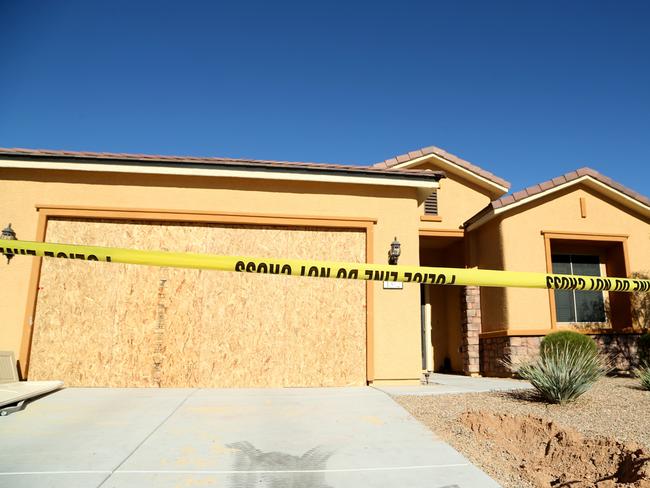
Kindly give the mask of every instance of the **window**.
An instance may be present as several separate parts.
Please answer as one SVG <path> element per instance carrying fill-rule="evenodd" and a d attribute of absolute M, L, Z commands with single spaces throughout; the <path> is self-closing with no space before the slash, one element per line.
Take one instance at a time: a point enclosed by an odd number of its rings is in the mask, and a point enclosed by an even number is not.
<path fill-rule="evenodd" d="M 598 291 L 555 290 L 555 303 L 557 322 L 606 322 L 603 293 Z M 600 276 L 600 261 L 598 256 L 588 255 L 552 254 L 552 272 L 558 274 L 568 274 L 588 276 Z"/>
<path fill-rule="evenodd" d="M 438 215 L 437 190 L 434 190 L 426 199 L 424 203 L 424 215 Z"/>

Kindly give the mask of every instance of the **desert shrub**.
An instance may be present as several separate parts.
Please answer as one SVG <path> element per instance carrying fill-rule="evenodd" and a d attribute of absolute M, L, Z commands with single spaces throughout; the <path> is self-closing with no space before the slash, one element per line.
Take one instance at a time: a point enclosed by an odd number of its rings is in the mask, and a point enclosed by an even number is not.
<path fill-rule="evenodd" d="M 641 387 L 645 390 L 650 390 L 650 363 L 646 363 L 637 370 L 637 375 L 641 381 Z"/>
<path fill-rule="evenodd" d="M 650 363 L 642 363 L 641 367 L 635 371 L 636 375 L 640 381 L 641 387 L 647 390 L 650 390 Z"/>
<path fill-rule="evenodd" d="M 581 343 L 556 341 L 546 345 L 543 352 L 536 358 L 532 360 L 513 365 L 516 371 L 523 379 L 528 380 L 546 402 L 563 404 L 573 401 L 589 390 L 598 379 L 611 370 L 609 362 L 594 349 Z"/>
<path fill-rule="evenodd" d="M 643 364 L 650 365 L 650 333 L 645 333 L 639 337 L 638 342 L 638 352 L 640 363 Z"/>
<path fill-rule="evenodd" d="M 550 347 L 555 347 L 567 344 L 573 348 L 585 349 L 594 353 L 598 351 L 595 341 L 590 337 L 581 333 L 569 330 L 564 330 L 549 334 L 542 339 L 540 346 L 540 355 L 544 355 Z"/>

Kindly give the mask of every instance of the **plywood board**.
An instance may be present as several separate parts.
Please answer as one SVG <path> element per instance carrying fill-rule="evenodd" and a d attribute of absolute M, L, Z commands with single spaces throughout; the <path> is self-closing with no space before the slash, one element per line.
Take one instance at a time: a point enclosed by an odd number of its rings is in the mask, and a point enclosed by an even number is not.
<path fill-rule="evenodd" d="M 106 386 L 220 387 L 364 385 L 365 381 L 365 286 L 363 282 L 164 268 L 52 259 L 43 261 L 30 362 L 30 379 L 63 379 L 69 386 Z M 357 230 L 280 227 L 57 219 L 48 222 L 47 241 L 144 249 L 359 262 L 365 262 L 365 233 Z"/>

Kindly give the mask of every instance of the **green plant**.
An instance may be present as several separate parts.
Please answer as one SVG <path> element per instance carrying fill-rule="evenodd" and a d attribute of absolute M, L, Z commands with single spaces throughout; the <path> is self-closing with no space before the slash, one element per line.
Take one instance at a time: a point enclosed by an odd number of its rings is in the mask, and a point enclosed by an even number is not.
<path fill-rule="evenodd" d="M 545 346 L 544 350 L 536 359 L 516 365 L 511 365 L 522 378 L 529 381 L 539 393 L 543 399 L 551 403 L 564 404 L 573 401 L 589 390 L 597 380 L 612 369 L 608 360 L 598 354 L 597 350 L 569 341 L 562 342 L 558 341 Z"/>
<path fill-rule="evenodd" d="M 597 346 L 594 340 L 588 336 L 581 333 L 569 330 L 565 330 L 549 334 L 542 339 L 540 346 L 540 355 L 544 355 L 549 348 L 553 346 L 556 347 L 564 344 L 568 344 L 572 347 L 583 349 L 583 348 L 594 353 L 598 351 Z"/>
<path fill-rule="evenodd" d="M 647 389 L 645 390 L 650 390 L 650 363 L 643 363 L 641 367 L 636 370 L 636 374 L 640 381 L 642 388 Z"/>

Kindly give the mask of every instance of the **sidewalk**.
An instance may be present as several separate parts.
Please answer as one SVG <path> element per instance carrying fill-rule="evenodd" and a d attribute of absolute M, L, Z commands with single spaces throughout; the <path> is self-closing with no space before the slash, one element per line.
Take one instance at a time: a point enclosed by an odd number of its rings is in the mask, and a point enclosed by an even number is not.
<path fill-rule="evenodd" d="M 401 386 L 387 386 L 373 387 L 392 396 L 405 395 L 415 395 L 420 396 L 465 393 L 477 392 L 500 391 L 523 389 L 528 389 L 533 387 L 527 381 L 505 378 L 493 378 L 475 377 L 447 374 L 432 373 L 429 377 L 429 383 L 425 385 Z"/>

